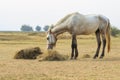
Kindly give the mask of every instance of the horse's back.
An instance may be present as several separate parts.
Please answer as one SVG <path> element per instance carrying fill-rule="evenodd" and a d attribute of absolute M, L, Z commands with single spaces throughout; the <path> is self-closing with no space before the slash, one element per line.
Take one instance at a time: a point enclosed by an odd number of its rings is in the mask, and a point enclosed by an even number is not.
<path fill-rule="evenodd" d="M 72 15 L 70 19 L 71 22 L 68 23 L 72 23 L 70 25 L 71 28 L 69 29 L 73 29 L 71 31 L 73 32 L 70 32 L 78 35 L 83 34 L 87 35 L 85 34 L 90 34 L 94 32 L 98 29 L 99 21 L 98 16 L 96 15 L 82 15 L 78 13 L 77 13 L 73 15 Z"/>
<path fill-rule="evenodd" d="M 71 34 L 82 35 L 80 34 L 85 35 L 89 34 L 94 33 L 99 29 L 101 29 L 101 30 L 105 28 L 103 27 L 107 25 L 107 22 L 108 20 L 105 16 L 92 14 L 88 15 L 84 15 L 77 12 L 69 14 L 59 21 L 56 26 L 58 26 L 58 29 L 63 29 L 63 31 L 67 31 Z M 60 26 L 62 27 L 59 27 Z"/>

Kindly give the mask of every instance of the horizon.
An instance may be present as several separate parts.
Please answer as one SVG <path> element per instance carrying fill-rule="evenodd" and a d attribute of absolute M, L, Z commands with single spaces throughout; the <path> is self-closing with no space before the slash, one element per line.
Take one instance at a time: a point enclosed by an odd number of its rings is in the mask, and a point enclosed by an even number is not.
<path fill-rule="evenodd" d="M 32 26 L 35 31 L 35 27 L 38 25 L 43 28 L 46 25 L 56 24 L 59 20 L 68 14 L 75 12 L 78 12 L 85 15 L 90 14 L 101 14 L 109 18 L 112 26 L 114 26 L 120 29 L 120 22 L 119 24 L 120 18 L 120 4 L 119 6 L 120 1 L 118 0 L 98 0 L 81 0 L 77 1 L 69 0 L 49 0 L 51 1 L 46 0 L 42 1 L 44 0 L 0 0 L 0 12 L 1 10 L 0 17 L 0 31 L 20 31 L 21 26 L 25 24 L 28 25 Z"/>

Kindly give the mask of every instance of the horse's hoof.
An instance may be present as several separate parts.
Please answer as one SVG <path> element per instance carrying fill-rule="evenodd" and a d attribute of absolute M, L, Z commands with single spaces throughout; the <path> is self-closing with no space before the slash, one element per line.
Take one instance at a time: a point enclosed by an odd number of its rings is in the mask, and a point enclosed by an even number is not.
<path fill-rule="evenodd" d="M 96 57 L 93 57 L 93 59 L 96 59 Z"/>
<path fill-rule="evenodd" d="M 77 60 L 77 58 L 74 58 L 74 60 Z"/>
<path fill-rule="evenodd" d="M 71 58 L 69 59 L 71 60 L 76 60 L 78 59 L 73 57 Z"/>
<path fill-rule="evenodd" d="M 77 58 L 73 59 L 76 60 L 77 60 Z"/>
<path fill-rule="evenodd" d="M 95 59 L 99 56 L 94 56 L 93 59 Z"/>
<path fill-rule="evenodd" d="M 103 59 L 103 56 L 100 56 L 99 59 Z"/>
<path fill-rule="evenodd" d="M 73 60 L 73 57 L 71 57 L 70 60 Z"/>

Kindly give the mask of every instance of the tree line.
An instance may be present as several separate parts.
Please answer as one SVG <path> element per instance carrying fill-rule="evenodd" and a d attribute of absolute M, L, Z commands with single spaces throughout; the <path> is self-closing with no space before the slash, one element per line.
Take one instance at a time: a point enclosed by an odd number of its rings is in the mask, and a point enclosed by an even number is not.
<path fill-rule="evenodd" d="M 25 25 L 25 24 L 21 26 L 20 30 L 26 32 L 30 32 L 34 31 L 33 27 L 29 25 Z M 39 31 L 37 32 L 42 31 L 42 27 L 38 25 L 35 27 L 35 31 Z M 43 30 L 46 31 L 49 29 L 49 25 L 47 25 L 43 27 Z"/>
<path fill-rule="evenodd" d="M 115 37 L 120 36 L 120 29 L 116 28 L 118 27 L 112 26 L 111 29 L 111 35 Z"/>
<path fill-rule="evenodd" d="M 111 26 L 111 35 L 115 37 L 119 35 L 120 35 L 120 31 L 117 27 L 113 26 Z M 30 32 L 34 31 L 32 26 L 28 25 L 22 25 L 20 29 L 22 29 L 20 30 L 26 32 Z M 46 31 L 48 30 L 50 26 L 48 25 L 47 25 L 43 27 L 39 26 L 38 24 L 35 28 L 35 31 L 39 31 L 38 32 L 42 31 L 42 27 L 45 32 Z"/>

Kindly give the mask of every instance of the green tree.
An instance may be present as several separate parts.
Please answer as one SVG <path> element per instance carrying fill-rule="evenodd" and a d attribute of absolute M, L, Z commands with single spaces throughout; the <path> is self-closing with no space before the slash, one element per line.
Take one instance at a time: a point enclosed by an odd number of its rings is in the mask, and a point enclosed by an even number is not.
<path fill-rule="evenodd" d="M 41 31 L 41 27 L 40 26 L 36 26 L 35 30 L 36 28 L 36 31 Z"/>
<path fill-rule="evenodd" d="M 31 26 L 27 25 L 22 25 L 21 27 L 21 31 L 33 31 L 33 28 Z"/>
<path fill-rule="evenodd" d="M 119 34 L 120 34 L 120 30 L 117 28 L 113 26 L 111 28 L 111 35 L 115 37 Z"/>
<path fill-rule="evenodd" d="M 48 31 L 49 27 L 48 25 L 47 25 L 43 27 L 44 31 Z"/>

